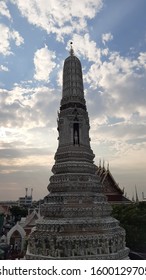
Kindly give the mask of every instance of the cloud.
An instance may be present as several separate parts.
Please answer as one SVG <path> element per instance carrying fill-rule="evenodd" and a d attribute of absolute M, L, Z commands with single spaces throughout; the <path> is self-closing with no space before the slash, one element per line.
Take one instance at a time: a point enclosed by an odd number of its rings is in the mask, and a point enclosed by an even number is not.
<path fill-rule="evenodd" d="M 6 18 L 11 19 L 11 16 L 7 6 L 5 2 L 3 1 L 1 1 L 0 4 L 0 15 L 3 16 L 8 17 Z"/>
<path fill-rule="evenodd" d="M 92 40 L 90 40 L 89 32 L 84 35 L 80 35 L 76 34 L 73 35 L 72 39 L 74 43 L 73 47 L 75 52 L 75 55 L 82 55 L 85 59 L 89 59 L 87 60 L 92 62 L 95 61 L 99 64 L 101 63 L 100 56 L 101 58 L 101 51 L 98 47 L 97 49 L 96 42 Z M 68 48 L 69 50 L 69 45 Z"/>
<path fill-rule="evenodd" d="M 6 173 L 8 167 L 8 173 L 15 173 L 24 167 L 25 170 L 27 166 L 35 166 L 34 170 L 40 166 L 48 166 L 52 167 L 54 154 L 57 148 L 57 139 L 58 135 L 57 128 L 57 111 L 59 107 L 59 100 L 61 96 L 59 97 L 57 90 L 53 90 L 48 87 L 40 87 L 32 88 L 25 84 L 25 87 L 17 85 L 11 90 L 0 90 L 0 102 L 3 109 L 0 112 L 0 147 L 1 169 L 2 174 Z"/>
<path fill-rule="evenodd" d="M 144 107 L 146 110 L 145 99 L 145 89 L 146 85 L 145 76 L 145 60 L 141 58 L 145 58 L 145 53 L 141 54 L 141 55 L 134 59 L 123 57 L 119 54 L 114 52 L 110 52 L 108 56 L 108 60 L 104 61 L 99 65 L 98 63 L 93 63 L 88 71 L 85 75 L 85 80 L 91 88 L 95 89 L 99 89 L 103 92 L 101 97 L 104 101 L 106 110 L 106 114 L 117 117 L 122 117 L 128 119 L 135 113 L 139 113 L 140 115 L 144 115 Z"/>
<path fill-rule="evenodd" d="M 102 41 L 105 46 L 106 42 L 113 40 L 113 35 L 110 33 L 105 33 L 103 34 L 102 35 Z"/>
<path fill-rule="evenodd" d="M 13 42 L 17 45 L 15 46 L 19 46 L 24 43 L 24 40 L 17 31 L 9 28 L 5 25 L 4 24 L 0 24 L 1 35 L 0 46 L 0 54 L 3 54 L 4 56 L 8 55 L 13 54 L 12 50 L 11 49 L 11 41 L 15 41 Z"/>
<path fill-rule="evenodd" d="M 47 149 L 42 149 L 40 150 L 36 148 L 30 149 L 31 148 L 25 149 L 22 153 L 21 149 L 20 151 L 14 148 L 15 149 L 3 149 L 0 151 L 0 155 L 2 163 L 0 164 L 1 168 L 2 166 L 1 171 L 7 167 L 9 167 L 8 173 L 12 172 L 11 171 L 10 167 L 14 167 L 11 169 L 17 171 L 21 166 L 21 168 L 24 166 L 46 166 L 50 165 L 50 168 L 54 161 L 53 157 L 55 156 L 53 154 L 49 154 L 49 150 Z"/>
<path fill-rule="evenodd" d="M 3 185 L 7 184 L 7 187 L 12 194 L 9 196 L 13 197 L 13 190 L 16 186 L 15 200 L 19 198 L 18 197 L 26 185 L 32 185 L 34 189 L 34 195 L 36 198 L 43 197 L 44 195 L 43 191 L 37 191 L 41 189 L 42 190 L 44 185 L 44 191 L 47 195 L 47 186 L 51 168 L 54 162 L 54 154 L 57 148 L 57 140 L 58 134 L 56 126 L 57 109 L 59 108 L 57 90 L 52 90 L 47 87 L 40 87 L 32 88 L 26 84 L 24 86 L 16 84 L 15 87 L 10 90 L 0 90 L 0 102 L 3 109 L 0 112 L 0 175 L 1 179 L 0 184 L 2 198 L 4 196 Z M 20 188 L 17 188 L 18 184 Z"/>
<path fill-rule="evenodd" d="M 7 72 L 8 71 L 9 71 L 8 67 L 4 66 L 5 65 L 0 65 L 0 72 L 3 71 Z"/>
<path fill-rule="evenodd" d="M 18 0 L 11 0 L 11 2 L 17 6 L 23 16 L 27 18 L 28 22 L 47 31 L 48 33 L 52 33 L 56 34 L 57 40 L 63 41 L 65 35 L 69 35 L 73 32 L 77 32 L 86 30 L 87 26 L 87 20 L 95 17 L 96 13 L 100 11 L 103 5 L 103 0 L 82 0 L 77 4 L 76 0 L 65 1 L 57 0 L 50 0 L 49 2 L 45 0 L 28 0 L 24 1 Z"/>
<path fill-rule="evenodd" d="M 142 143 L 143 141 L 146 142 L 146 122 L 142 124 L 143 123 L 139 123 L 137 124 L 133 122 L 119 122 L 121 123 L 109 124 L 103 125 L 103 124 L 98 127 L 98 129 L 96 126 L 96 133 L 99 134 L 99 138 L 102 140 L 105 139 L 109 139 L 113 141 L 121 141 L 121 138 L 123 142 L 125 142 L 130 143 L 134 145 L 137 143 L 141 142 Z"/>
<path fill-rule="evenodd" d="M 15 42 L 16 46 L 19 46 L 24 43 L 24 39 L 22 38 L 18 32 L 19 31 L 12 30 L 10 38 L 11 37 Z"/>
<path fill-rule="evenodd" d="M 36 80 L 43 81 L 49 81 L 49 77 L 53 69 L 56 65 L 56 62 L 55 64 L 54 60 L 56 57 L 55 52 L 48 50 L 48 48 L 46 45 L 45 47 L 40 49 L 36 51 L 34 57 L 35 73 L 34 77 Z"/>
<path fill-rule="evenodd" d="M 56 112 L 59 106 L 58 101 L 59 103 L 59 96 L 57 90 L 50 89 L 46 86 L 35 87 L 31 87 L 30 85 L 21 86 L 23 85 L 16 85 L 10 90 L 0 89 L 0 97 L 1 105 L 3 109 L 0 113 L 0 125 L 4 127 L 11 128 L 15 127 L 16 128 L 21 128 L 25 127 L 28 129 L 35 127 L 42 127 L 50 123 L 50 127 L 55 123 L 54 110 L 54 105 L 56 108 Z M 54 122 L 53 120 L 54 117 Z"/>
<path fill-rule="evenodd" d="M 2 24 L 0 24 L 1 35 L 0 48 L 0 53 L 4 55 L 8 55 L 12 54 L 10 47 L 10 31 L 8 27 Z"/>
<path fill-rule="evenodd" d="M 18 200 L 19 197 L 25 195 L 25 188 L 28 187 L 28 193 L 30 193 L 30 188 L 33 187 L 33 200 L 37 199 L 37 200 L 44 197 L 44 196 L 48 194 L 47 188 L 48 182 L 48 178 L 50 177 L 51 173 L 49 170 L 47 163 L 46 166 L 28 165 L 30 166 L 24 165 L 15 168 L 15 167 L 11 166 L 3 167 L 5 166 L 0 166 L 0 175 L 1 179 L 0 184 L 1 195 L 1 199 L 6 200 L 10 199 L 14 200 Z"/>
<path fill-rule="evenodd" d="M 140 63 L 140 65 L 144 67 L 146 70 L 146 52 L 144 53 L 140 52 L 138 59 Z"/>

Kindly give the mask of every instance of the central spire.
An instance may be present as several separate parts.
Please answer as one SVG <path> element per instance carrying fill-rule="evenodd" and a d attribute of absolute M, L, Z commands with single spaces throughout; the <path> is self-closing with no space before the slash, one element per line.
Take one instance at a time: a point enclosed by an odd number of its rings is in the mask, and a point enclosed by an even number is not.
<path fill-rule="evenodd" d="M 69 103 L 68 102 L 76 104 L 82 104 L 82 106 L 85 106 L 84 91 L 83 84 L 82 69 L 80 61 L 74 54 L 74 51 L 72 45 L 73 44 L 71 41 L 70 46 L 71 46 L 70 51 L 70 56 L 65 59 L 63 70 L 63 88 L 62 93 L 61 108 L 62 110 L 62 106 L 63 106 Z"/>
<path fill-rule="evenodd" d="M 53 175 L 50 177 L 50 181 L 48 187 L 49 194 L 45 197 L 41 210 L 42 219 L 37 221 L 36 228 L 29 236 L 27 255 L 27 259 L 108 259 L 127 259 L 129 250 L 125 246 L 125 231 L 119 226 L 119 222 L 110 216 L 112 210 L 105 197 L 100 179 L 96 172 L 97 168 L 94 162 L 94 155 L 90 145 L 89 129 L 90 129 L 88 114 L 85 103 L 83 87 L 82 70 L 80 60 L 73 54 L 72 43 L 71 45 L 70 56 L 65 60 L 63 72 L 63 92 L 61 102 L 60 111 L 58 114 L 57 127 L 59 135 L 58 140 L 58 147 L 55 156 L 55 162 L 52 168 Z"/>

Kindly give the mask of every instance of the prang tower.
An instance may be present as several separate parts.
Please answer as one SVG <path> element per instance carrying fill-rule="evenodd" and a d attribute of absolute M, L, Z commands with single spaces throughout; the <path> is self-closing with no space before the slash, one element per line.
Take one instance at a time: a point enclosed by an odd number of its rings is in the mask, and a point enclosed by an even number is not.
<path fill-rule="evenodd" d="M 93 162 L 94 156 L 93 152 L 90 146 L 89 129 L 89 120 L 84 94 L 81 61 L 75 56 L 71 45 L 70 56 L 64 61 L 63 78 L 63 84 L 62 97 L 60 107 L 60 111 L 58 114 L 58 121 L 59 142 L 57 151 L 55 155 L 55 163 L 52 169 L 53 174 L 50 178 L 50 182 L 48 186 L 49 194 L 45 197 L 44 202 L 41 208 L 41 214 L 42 218 L 37 222 L 36 227 L 32 232 L 29 237 L 26 259 L 89 259 L 127 259 L 129 251 L 125 246 L 125 231 L 119 226 L 119 222 L 115 219 L 111 217 L 111 208 L 103 192 L 100 179 L 96 173 L 97 168 Z"/>

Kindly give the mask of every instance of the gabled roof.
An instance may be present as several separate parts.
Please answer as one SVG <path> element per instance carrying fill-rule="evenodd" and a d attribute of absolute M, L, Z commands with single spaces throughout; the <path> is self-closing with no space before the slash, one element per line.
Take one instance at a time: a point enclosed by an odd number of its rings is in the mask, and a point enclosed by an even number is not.
<path fill-rule="evenodd" d="M 28 226 L 34 226 L 35 225 L 35 221 L 41 216 L 36 212 L 38 211 L 34 210 L 31 212 L 32 213 L 27 216 L 25 221 L 23 225 L 24 228 Z"/>
<path fill-rule="evenodd" d="M 121 195 L 125 194 L 124 193 L 122 189 L 121 191 L 121 189 L 115 180 L 110 171 L 108 167 L 107 169 L 103 166 L 104 167 L 99 166 L 97 170 L 97 173 L 99 176 L 103 185 L 103 188 L 106 187 L 107 182 L 109 182 L 108 187 L 111 188 L 111 192 L 116 191 L 114 192 L 118 192 Z"/>
<path fill-rule="evenodd" d="M 0 205 L 0 213 L 7 215 L 11 214 L 10 213 L 9 206 L 5 205 Z"/>

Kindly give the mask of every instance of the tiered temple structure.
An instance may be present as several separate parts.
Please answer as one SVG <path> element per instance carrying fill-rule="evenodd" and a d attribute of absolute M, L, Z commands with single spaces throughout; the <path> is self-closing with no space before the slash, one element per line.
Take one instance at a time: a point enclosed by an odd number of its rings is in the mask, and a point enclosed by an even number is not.
<path fill-rule="evenodd" d="M 102 191 L 102 187 L 99 176 L 96 174 L 97 168 L 93 162 L 94 156 L 93 152 L 90 146 L 89 129 L 89 121 L 84 94 L 81 64 L 79 60 L 74 54 L 72 47 L 71 48 L 69 57 L 65 60 L 63 72 L 63 87 L 60 111 L 58 114 L 58 121 L 59 143 L 57 151 L 55 155 L 55 163 L 52 169 L 53 174 L 50 179 L 48 187 L 49 194 L 45 198 L 41 210 L 41 219 L 37 220 L 36 226 L 30 235 L 28 243 L 26 258 L 29 259 L 120 259 L 127 259 L 129 251 L 125 246 L 125 231 L 119 226 L 119 222 L 115 219 L 111 217 L 111 207 Z"/>

